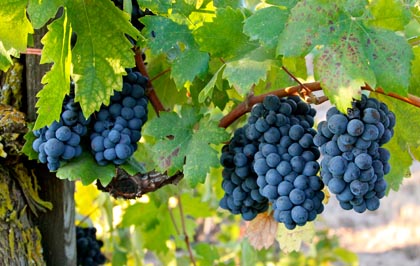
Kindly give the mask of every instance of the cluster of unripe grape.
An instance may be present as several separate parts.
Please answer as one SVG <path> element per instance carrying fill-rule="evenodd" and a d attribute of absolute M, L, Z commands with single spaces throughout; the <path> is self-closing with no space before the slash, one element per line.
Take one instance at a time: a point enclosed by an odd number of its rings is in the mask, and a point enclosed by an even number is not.
<path fill-rule="evenodd" d="M 274 220 L 282 223 L 289 229 L 293 229 L 315 219 L 323 210 L 324 184 L 328 187 L 331 193 L 336 194 L 342 208 L 348 210 L 353 209 L 357 212 L 368 210 L 376 210 L 379 206 L 379 199 L 385 195 L 387 185 L 384 176 L 390 169 L 388 161 L 390 157 L 389 152 L 381 146 L 391 139 L 395 122 L 395 116 L 384 103 L 362 96 L 361 100 L 353 101 L 353 106 L 345 115 L 333 107 L 327 111 L 327 121 L 321 121 L 318 125 L 318 130 L 313 129 L 315 110 L 297 96 L 291 96 L 281 99 L 271 94 L 260 103 L 254 105 L 246 125 L 236 130 L 230 143 L 223 147 L 220 162 L 224 168 L 222 174 L 223 178 L 222 187 L 226 193 L 220 202 L 220 206 L 234 214 L 241 214 L 244 220 L 253 220 L 258 213 L 267 211 L 271 205 Z M 317 162 L 321 157 L 321 164 Z"/>
<path fill-rule="evenodd" d="M 137 143 L 141 137 L 141 128 L 147 120 L 148 108 L 147 110 L 148 101 L 145 90 L 147 83 L 147 79 L 138 72 L 128 69 L 127 75 L 123 77 L 123 86 L 122 91 L 115 91 L 108 106 L 102 106 L 100 110 L 87 119 L 83 115 L 79 103 L 74 102 L 74 95 L 66 96 L 63 106 L 59 121 L 55 121 L 50 125 L 33 132 L 36 137 L 33 143 L 32 147 L 38 154 L 38 158 L 41 163 L 46 163 L 50 171 L 56 171 L 60 166 L 62 162 L 68 161 L 80 156 L 84 149 L 91 151 L 96 160 L 99 165 L 104 165 L 109 163 L 113 163 L 117 165 L 123 164 L 134 152 L 137 148 Z M 90 143 L 83 143 L 84 136 L 89 136 Z M 74 91 L 74 84 L 70 90 Z"/>

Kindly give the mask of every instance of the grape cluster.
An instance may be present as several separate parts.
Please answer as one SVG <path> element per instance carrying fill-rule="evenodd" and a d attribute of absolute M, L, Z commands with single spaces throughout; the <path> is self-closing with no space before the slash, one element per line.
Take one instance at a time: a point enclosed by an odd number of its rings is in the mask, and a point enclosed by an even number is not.
<path fill-rule="evenodd" d="M 87 134 L 87 126 L 90 120 L 85 119 L 80 107 L 79 103 L 74 102 L 74 96 L 66 96 L 59 122 L 55 121 L 49 126 L 46 126 L 38 130 L 32 131 L 37 138 L 33 142 L 32 147 L 38 154 L 38 158 L 41 163 L 46 163 L 49 170 L 52 171 L 56 171 L 60 166 L 60 161 L 67 161 L 72 159 L 81 155 L 82 151 L 81 142 L 82 137 Z"/>
<path fill-rule="evenodd" d="M 393 135 L 393 128 L 395 124 L 395 116 L 386 105 L 373 98 L 368 98 L 363 94 L 361 100 L 352 102 L 352 108 L 349 108 L 347 114 L 343 114 L 333 107 L 327 111 L 327 120 L 319 122 L 317 134 L 314 138 L 314 143 L 319 147 L 323 157 L 321 163 L 321 174 L 323 182 L 327 185 L 330 191 L 335 194 L 342 208 L 346 210 L 354 209 L 357 213 L 363 213 L 366 209 L 372 211 L 378 209 L 380 204 L 379 199 L 384 197 L 387 186 L 384 176 L 390 171 L 389 159 L 391 154 L 381 146 L 389 141 Z"/>
<path fill-rule="evenodd" d="M 145 94 L 145 88 L 148 80 L 137 71 L 127 70 L 128 74 L 123 77 L 123 87 L 121 92 L 117 91 L 114 93 L 108 106 L 102 106 L 99 112 L 92 118 L 93 122 L 93 132 L 90 136 L 90 146 L 96 160 L 99 165 L 105 165 L 112 161 L 116 166 L 124 163 L 134 152 L 137 148 L 137 143 L 141 137 L 141 128 L 146 121 L 148 112 L 147 108 L 148 100 Z"/>
<path fill-rule="evenodd" d="M 273 203 L 274 219 L 285 224 L 286 228 L 293 229 L 298 225 L 302 226 L 308 221 L 314 220 L 318 214 L 322 212 L 324 208 L 322 201 L 324 199 L 323 184 L 317 174 L 320 168 L 317 160 L 320 154 L 312 139 L 316 133 L 313 128 L 316 111 L 296 96 L 280 99 L 275 96 L 267 96 L 262 103 L 254 105 L 251 111 L 251 115 L 248 120 L 249 127 L 246 133 L 247 138 L 259 141 L 259 147 L 254 156 L 253 169 L 258 174 L 257 182 L 261 194 Z"/>
<path fill-rule="evenodd" d="M 104 255 L 100 251 L 100 249 L 103 245 L 103 241 L 96 239 L 96 229 L 93 227 L 83 228 L 76 225 L 76 232 L 77 254 L 77 266 L 92 266 L 101 265 L 105 263 L 106 259 Z"/>
<path fill-rule="evenodd" d="M 232 139 L 229 144 L 225 145 L 222 149 L 222 154 L 220 160 L 221 164 L 224 168 L 222 174 L 223 178 L 222 187 L 225 192 L 225 194 L 220 203 L 221 208 L 228 210 L 234 214 L 241 214 L 243 219 L 248 221 L 254 219 L 258 213 L 265 212 L 268 208 L 268 200 L 260 194 L 258 185 L 256 184 L 257 176 L 253 170 L 252 165 L 253 158 L 258 148 L 257 143 L 246 138 L 245 133 L 247 126 L 236 130 Z"/>

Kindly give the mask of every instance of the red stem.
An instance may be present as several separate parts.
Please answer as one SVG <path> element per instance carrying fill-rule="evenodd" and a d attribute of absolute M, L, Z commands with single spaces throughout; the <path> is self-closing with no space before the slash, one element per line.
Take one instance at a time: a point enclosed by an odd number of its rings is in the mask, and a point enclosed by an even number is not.
<path fill-rule="evenodd" d="M 158 97 L 152 84 L 142 57 L 141 51 L 137 48 L 135 51 L 135 56 L 136 66 L 138 70 L 139 70 L 141 74 L 148 78 L 147 90 L 147 94 L 152 105 L 155 111 L 158 116 L 161 111 L 165 111 L 165 109 L 162 103 Z"/>

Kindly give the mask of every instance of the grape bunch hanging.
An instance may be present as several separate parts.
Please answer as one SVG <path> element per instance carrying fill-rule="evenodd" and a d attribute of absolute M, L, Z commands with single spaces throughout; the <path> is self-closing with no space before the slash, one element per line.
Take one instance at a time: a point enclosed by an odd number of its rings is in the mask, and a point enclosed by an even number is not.
<path fill-rule="evenodd" d="M 291 96 L 285 99 L 280 99 L 276 96 L 269 95 L 260 103 L 253 106 L 248 122 L 244 127 L 237 130 L 228 150 L 224 148 L 220 162 L 224 165 L 222 186 L 225 191 L 225 196 L 220 203 L 221 207 L 227 209 L 234 214 L 241 210 L 241 202 L 247 211 L 253 206 L 248 206 L 251 201 L 246 199 L 258 200 L 258 209 L 250 216 L 242 214 L 245 220 L 255 217 L 257 212 L 265 211 L 268 207 L 268 201 L 272 204 L 274 212 L 274 219 L 279 222 L 284 223 L 287 228 L 292 229 L 297 225 L 301 226 L 315 219 L 317 215 L 323 211 L 322 199 L 324 199 L 323 184 L 317 174 L 319 167 L 317 160 L 320 154 L 317 148 L 313 143 L 313 138 L 316 133 L 312 128 L 316 111 L 296 96 Z M 231 149 L 234 153 L 231 159 L 226 155 Z M 256 184 L 251 190 L 247 184 Z M 233 183 L 233 190 L 227 185 Z M 225 174 L 231 172 L 234 167 L 233 174 Z M 239 179 L 245 177 L 242 183 Z M 260 202 L 265 202 L 263 208 Z"/>
<path fill-rule="evenodd" d="M 342 208 L 346 210 L 352 210 L 361 213 L 367 210 L 374 211 L 380 206 L 379 199 L 384 197 L 387 186 L 384 176 L 391 170 L 388 162 L 390 155 L 389 151 L 381 147 L 393 137 L 395 122 L 395 116 L 386 105 L 373 98 L 367 98 L 364 94 L 360 101 L 353 101 L 352 106 L 345 115 L 333 107 L 327 111 L 327 120 L 319 123 L 318 132 L 314 139 L 315 144 L 319 147 L 323 157 L 321 163 L 321 173 L 322 179 L 332 193 L 335 194 Z"/>
<path fill-rule="evenodd" d="M 138 72 L 127 68 L 127 75 L 123 77 L 123 86 L 121 91 L 115 91 L 108 106 L 102 106 L 99 112 L 95 112 L 92 116 L 86 119 L 83 114 L 79 103 L 74 101 L 74 83 L 71 84 L 71 91 L 70 95 L 65 97 L 59 122 L 55 121 L 50 125 L 33 131 L 36 138 L 32 145 L 33 150 L 38 153 L 38 159 L 41 163 L 46 164 L 50 171 L 57 171 L 63 162 L 69 161 L 80 156 L 84 150 L 91 152 L 99 165 L 104 165 L 111 163 L 118 165 L 122 164 L 127 161 L 137 148 L 137 143 L 141 137 L 141 128 L 147 120 L 148 108 L 147 109 L 148 101 L 145 90 L 148 79 Z"/>
<path fill-rule="evenodd" d="M 77 266 L 92 266 L 103 265 L 106 261 L 105 255 L 101 253 L 100 249 L 103 245 L 103 241 L 97 239 L 96 234 L 96 228 L 92 227 L 88 227 L 84 228 L 82 227 L 76 226 L 76 235 L 77 257 Z"/>
<path fill-rule="evenodd" d="M 315 112 L 309 105 L 296 96 L 284 98 L 270 95 L 265 97 L 264 101 L 253 106 L 246 125 L 236 130 L 230 143 L 223 147 L 220 161 L 223 168 L 222 188 L 226 192 L 219 205 L 233 214 L 241 214 L 244 220 L 253 220 L 258 213 L 265 212 L 271 204 L 274 219 L 290 230 L 314 220 L 325 209 L 322 202 L 325 196 L 322 190 L 326 184 L 331 193 L 336 194 L 342 208 L 346 210 L 354 209 L 358 213 L 379 208 L 379 199 L 384 197 L 387 186 L 384 176 L 390 171 L 389 159 L 390 155 L 387 149 L 380 147 L 392 138 L 395 116 L 385 104 L 363 95 L 361 101 L 352 101 L 352 108 L 344 115 L 334 107 L 327 111 L 327 121 L 321 121 L 318 125 L 317 130 L 313 129 Z M 321 164 L 317 163 L 321 156 Z"/>

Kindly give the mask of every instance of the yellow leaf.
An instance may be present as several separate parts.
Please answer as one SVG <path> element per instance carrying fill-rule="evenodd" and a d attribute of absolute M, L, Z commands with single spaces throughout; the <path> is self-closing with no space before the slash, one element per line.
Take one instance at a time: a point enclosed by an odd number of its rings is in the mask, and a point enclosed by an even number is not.
<path fill-rule="evenodd" d="M 311 222 L 303 226 L 297 226 L 295 229 L 291 230 L 288 229 L 282 224 L 278 230 L 277 239 L 280 245 L 281 250 L 286 253 L 294 251 L 299 251 L 301 246 L 302 242 L 308 242 L 308 243 L 312 242 L 313 238 L 315 234 L 314 224 Z"/>
<path fill-rule="evenodd" d="M 267 249 L 274 243 L 277 232 L 278 224 L 272 217 L 272 212 L 266 212 L 260 214 L 254 219 L 249 223 L 246 229 L 245 236 L 248 237 L 249 242 L 255 249 L 260 250 L 263 248 Z"/>

